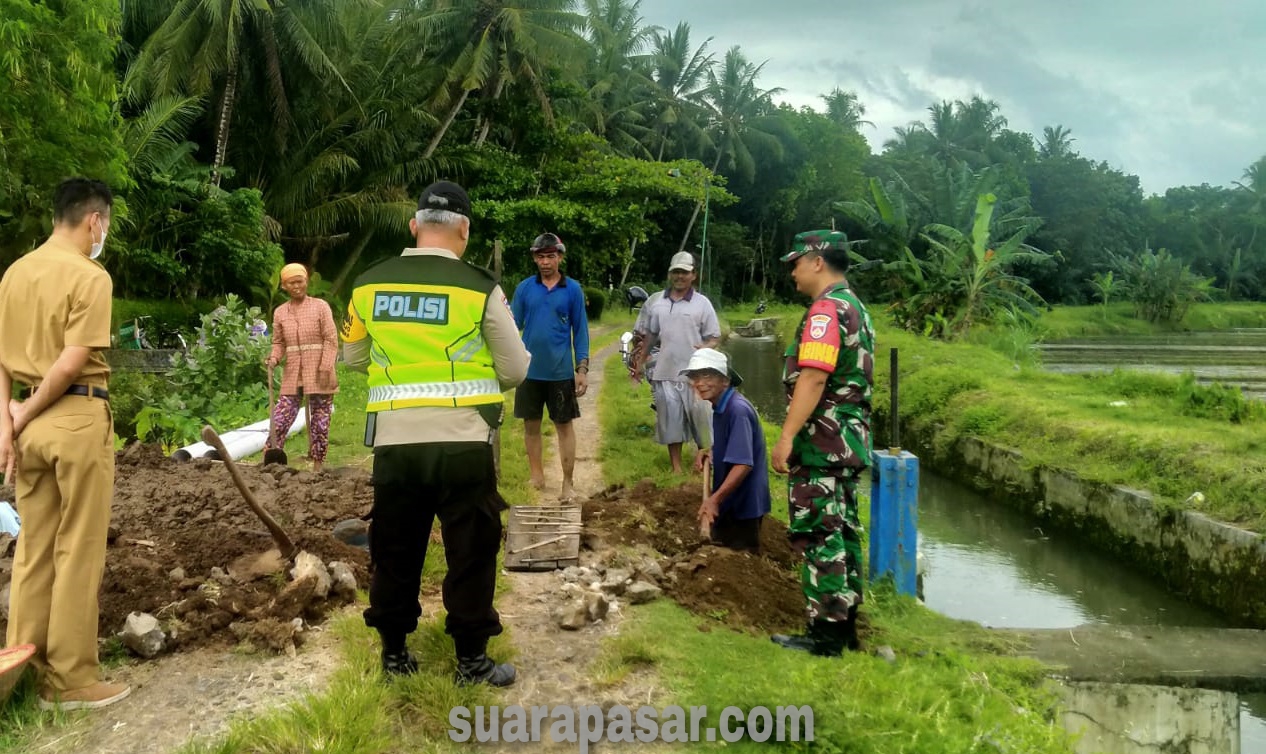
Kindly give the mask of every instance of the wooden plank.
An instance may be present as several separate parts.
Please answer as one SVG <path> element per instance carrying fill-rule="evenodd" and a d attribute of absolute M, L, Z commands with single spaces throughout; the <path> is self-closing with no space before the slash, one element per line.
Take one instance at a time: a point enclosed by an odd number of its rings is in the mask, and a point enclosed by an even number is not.
<path fill-rule="evenodd" d="M 579 563 L 580 536 L 582 529 L 581 511 L 579 505 L 517 506 L 510 509 L 507 530 L 504 565 L 507 570 L 555 570 Z"/>

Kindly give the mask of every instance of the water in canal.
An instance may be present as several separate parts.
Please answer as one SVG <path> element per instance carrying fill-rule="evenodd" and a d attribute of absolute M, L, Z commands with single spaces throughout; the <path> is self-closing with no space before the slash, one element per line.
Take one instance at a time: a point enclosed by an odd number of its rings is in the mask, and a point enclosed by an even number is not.
<path fill-rule="evenodd" d="M 1095 623 L 1206 627 L 1230 627 L 1220 615 L 1172 596 L 1151 579 L 1110 558 L 1094 553 L 1067 535 L 1053 536 L 1023 514 L 987 499 L 923 469 L 919 502 L 920 546 L 926 560 L 925 597 L 928 606 L 950 617 L 975 621 L 990 627 L 1060 628 Z M 743 391 L 768 419 L 778 421 L 785 415 L 785 400 L 780 380 L 781 350 L 773 338 L 731 338 L 723 347 L 744 379 Z M 1241 696 L 1241 751 L 1245 754 L 1266 754 L 1266 695 Z M 1266 393 L 1266 364 L 1262 368 L 1263 389 Z M 1262 352 L 1266 354 L 1266 330 L 1262 333 Z"/>

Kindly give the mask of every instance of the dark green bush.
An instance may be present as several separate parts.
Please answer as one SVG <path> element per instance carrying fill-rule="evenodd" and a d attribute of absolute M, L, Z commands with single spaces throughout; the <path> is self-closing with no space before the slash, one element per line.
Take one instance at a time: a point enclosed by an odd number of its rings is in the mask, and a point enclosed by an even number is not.
<path fill-rule="evenodd" d="M 160 333 L 171 332 L 179 332 L 187 336 L 195 330 L 199 324 L 202 316 L 214 310 L 220 302 L 207 299 L 200 299 L 195 301 L 114 299 L 112 309 L 112 333 L 116 333 L 123 324 L 143 316 L 151 317 L 151 326 Z"/>
<path fill-rule="evenodd" d="M 137 439 L 136 426 L 136 417 L 146 407 L 154 404 L 171 389 L 164 375 L 127 370 L 116 370 L 111 373 L 109 388 L 110 392 L 110 406 L 115 426 L 114 431 L 120 437 L 129 441 Z"/>
<path fill-rule="evenodd" d="M 600 320 L 606 304 L 606 294 L 603 290 L 595 288 L 585 287 L 583 289 L 585 297 L 585 306 L 587 316 L 590 321 L 596 321 Z"/>

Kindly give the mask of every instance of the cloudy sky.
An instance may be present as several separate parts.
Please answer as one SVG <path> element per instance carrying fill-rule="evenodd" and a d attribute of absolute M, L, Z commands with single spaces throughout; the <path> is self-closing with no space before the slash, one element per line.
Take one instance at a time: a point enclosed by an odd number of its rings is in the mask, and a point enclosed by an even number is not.
<path fill-rule="evenodd" d="M 1061 124 L 1070 129 L 1078 152 L 1140 176 L 1145 191 L 1160 193 L 1171 185 L 1228 184 L 1241 178 L 1245 168 L 1266 153 L 1266 0 L 870 0 L 641 0 L 643 22 L 671 29 L 680 21 L 689 22 L 695 46 L 711 36 L 718 58 L 736 44 L 755 62 L 767 61 L 760 83 L 766 88 L 783 87 L 782 101 L 822 108 L 818 96 L 836 86 L 857 91 L 875 128 L 862 129 L 877 152 L 895 127 L 926 118 L 926 108 L 935 101 L 965 99 L 976 93 L 998 101 L 1011 128 L 1040 135 L 1044 125 Z"/>

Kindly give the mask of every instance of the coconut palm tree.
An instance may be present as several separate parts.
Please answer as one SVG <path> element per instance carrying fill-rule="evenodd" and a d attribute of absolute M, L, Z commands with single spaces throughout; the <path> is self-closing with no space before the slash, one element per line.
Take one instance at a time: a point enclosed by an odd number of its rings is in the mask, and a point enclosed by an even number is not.
<path fill-rule="evenodd" d="M 674 156 L 687 156 L 683 147 L 687 144 L 697 147 L 708 142 L 702 125 L 703 111 L 699 104 L 710 71 L 715 63 L 715 56 L 707 50 L 713 37 L 706 38 L 697 48 L 691 45 L 689 24 L 681 21 L 673 31 L 664 33 L 656 31 L 654 35 L 654 50 L 650 58 L 650 76 L 655 87 L 653 108 L 654 116 L 653 130 L 657 160 L 663 160 L 668 144 L 675 143 L 678 147 Z"/>
<path fill-rule="evenodd" d="M 702 103 L 707 113 L 709 129 L 715 153 L 711 172 L 715 174 L 723 162 L 745 180 L 751 181 L 756 168 L 752 152 L 753 146 L 780 160 L 783 146 L 777 138 L 763 129 L 761 119 L 772 107 L 772 97 L 782 92 L 781 88 L 761 89 L 756 83 L 765 64 L 750 63 L 737 45 L 729 49 L 721 65 L 708 70 L 708 84 L 702 93 Z M 697 202 L 678 249 L 684 250 L 695 221 L 704 202 Z"/>
<path fill-rule="evenodd" d="M 337 1 L 333 0 L 268 0 L 174 0 L 160 23 L 147 40 L 125 76 L 124 88 L 134 103 L 165 96 L 197 96 L 217 104 L 212 128 L 215 148 L 210 179 L 217 186 L 225 163 L 234 110 L 248 88 L 250 98 L 268 103 L 275 146 L 284 152 L 292 122 L 289 88 L 295 77 L 308 75 L 321 80 L 334 81 L 346 89 L 348 85 L 319 40 L 336 34 Z M 142 11 L 143 4 L 137 3 L 133 21 L 140 25 L 153 22 L 154 7 Z"/>
<path fill-rule="evenodd" d="M 858 132 L 863 124 L 874 127 L 874 122 L 862 119 L 866 111 L 865 105 L 861 103 L 856 93 L 836 87 L 829 93 L 822 96 L 827 108 L 827 116 L 833 121 L 844 128 Z"/>
<path fill-rule="evenodd" d="M 1072 143 L 1077 140 L 1071 136 L 1071 131 L 1061 125 L 1044 127 L 1042 143 L 1039 147 L 1039 155 L 1045 159 L 1053 159 L 1071 156 L 1075 154 L 1072 150 Z"/>
<path fill-rule="evenodd" d="M 621 153 L 650 156 L 643 144 L 650 129 L 647 124 L 654 86 L 648 74 L 650 57 L 647 52 L 660 28 L 645 25 L 640 14 L 640 0 L 585 0 L 585 37 L 588 42 L 589 59 L 583 79 L 586 94 L 582 99 L 580 118 L 591 130 L 604 138 Z"/>
<path fill-rule="evenodd" d="M 584 18 L 573 11 L 574 0 L 432 0 L 419 27 L 422 41 L 417 60 L 419 64 L 439 64 L 447 70 L 446 82 L 437 91 L 433 101 L 437 109 L 443 109 L 444 115 L 422 155 L 423 160 L 433 155 L 472 92 L 491 87 L 491 99 L 499 98 L 505 86 L 519 84 L 530 87 L 540 104 L 548 128 L 553 126 L 553 107 L 543 85 L 545 70 L 551 66 L 576 69 L 583 43 L 578 32 L 584 27 Z"/>

